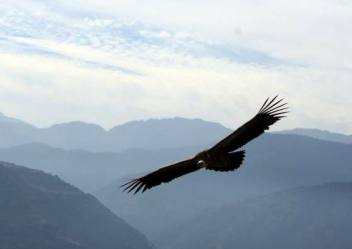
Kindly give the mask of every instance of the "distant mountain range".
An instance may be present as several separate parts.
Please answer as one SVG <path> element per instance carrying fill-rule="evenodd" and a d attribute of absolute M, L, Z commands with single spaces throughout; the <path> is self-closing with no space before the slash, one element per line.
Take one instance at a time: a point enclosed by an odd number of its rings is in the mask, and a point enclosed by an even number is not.
<path fill-rule="evenodd" d="M 161 232 L 159 240 L 159 248 L 170 249 L 223 249 L 230 248 L 253 249 L 271 249 L 275 248 L 296 249 L 341 249 L 352 248 L 352 240 L 350 234 L 352 227 L 352 183 L 332 183 L 318 186 L 299 188 L 292 190 L 270 194 L 205 212 L 182 224 Z"/>
<path fill-rule="evenodd" d="M 94 194 L 117 215 L 139 229 L 153 241 L 161 241 L 159 232 L 190 221 L 201 212 L 218 209 L 226 205 L 232 205 L 239 201 L 301 186 L 308 186 L 336 181 L 352 181 L 352 144 L 336 142 L 336 135 L 322 137 L 313 132 L 303 134 L 300 130 L 283 131 L 279 134 L 267 134 L 248 144 L 245 163 L 238 171 L 226 174 L 208 171 L 200 171 L 154 189 L 142 195 L 131 196 L 121 192 L 120 185 L 129 179 L 138 176 L 172 162 L 186 158 L 210 145 L 232 131 L 218 124 L 195 119 L 191 120 L 179 118 L 159 120 L 135 121 L 118 126 L 108 131 L 96 125 L 79 122 L 57 125 L 47 128 L 37 128 L 27 123 L 0 115 L 0 145 L 0 159 L 42 170 L 57 175 L 66 181 L 86 191 Z"/>
<path fill-rule="evenodd" d="M 124 152 L 104 152 L 98 153 L 79 150 L 66 150 L 49 146 L 45 144 L 36 143 L 32 143 L 6 148 L 0 148 L 0 160 L 11 162 L 58 175 L 66 181 L 85 191 L 93 193 L 118 179 L 149 170 L 152 168 L 189 155 L 201 148 L 197 147 L 188 147 L 176 149 L 140 150 L 128 150 Z"/>
<path fill-rule="evenodd" d="M 66 150 L 49 146 L 45 144 L 37 143 L 31 143 L 7 148 L 0 148 L 0 160 L 7 161 L 59 175 L 63 179 L 73 184 L 83 190 L 93 193 L 120 178 L 125 178 L 151 170 L 163 165 L 191 156 L 195 153 L 205 148 L 205 146 L 196 146 L 179 148 L 157 149 L 152 150 L 142 149 L 131 149 L 124 152 L 99 152 L 99 153 L 80 150 Z M 293 135 L 282 135 L 278 136 L 272 135 L 267 135 L 277 138 L 282 136 L 286 138 L 285 143 L 291 140 Z M 317 140 L 318 148 L 327 142 Z M 307 137 L 301 137 L 302 141 L 313 141 Z M 332 142 L 331 147 L 345 146 L 343 145 L 336 145 Z M 262 153 L 265 153 L 265 148 L 262 148 Z M 297 155 L 303 157 L 302 153 Z M 287 149 L 289 154 L 290 148 Z M 299 146 L 294 144 L 291 146 Z"/>
<path fill-rule="evenodd" d="M 143 235 L 116 216 L 106 208 L 93 196 L 82 192 L 74 187 L 62 181 L 57 177 L 49 175 L 43 172 L 22 167 L 0 161 L 0 248 L 5 249 L 98 249 L 114 249 L 118 248 L 125 249 L 149 249 L 153 248 Z"/>
<path fill-rule="evenodd" d="M 297 129 L 286 130 L 276 133 L 283 134 L 294 134 L 312 137 L 318 139 L 330 141 L 343 143 L 352 144 L 352 135 L 347 135 L 339 133 L 332 132 L 323 130 L 315 129 L 299 128 L 295 128 Z"/>
<path fill-rule="evenodd" d="M 61 124 L 57 124 L 47 128 L 37 128 L 29 124 L 22 121 L 7 117 L 2 114 L 0 117 L 0 147 L 9 147 L 21 145 L 29 143 L 43 143 L 55 147 L 66 149 L 80 149 L 95 152 L 118 152 L 130 149 L 154 149 L 177 148 L 199 145 L 210 144 L 232 131 L 219 124 L 198 119 L 186 119 L 182 118 L 162 119 L 152 119 L 144 121 L 133 121 L 115 127 L 107 131 L 98 125 L 81 122 L 73 122 Z"/>
<path fill-rule="evenodd" d="M 95 152 L 120 152 L 131 149 L 143 149 L 152 150 L 156 149 L 179 148 L 204 145 L 209 145 L 229 134 L 231 130 L 217 123 L 205 121 L 200 119 L 171 118 L 167 119 L 151 119 L 143 121 L 132 121 L 115 127 L 109 130 L 105 130 L 101 126 L 94 124 L 90 124 L 78 121 L 60 124 L 56 124 L 47 128 L 38 128 L 21 120 L 5 116 L 0 112 L 0 147 L 6 148 L 31 143 L 42 143 L 54 147 L 71 150 L 76 149 L 85 150 Z M 302 135 L 329 141 L 345 143 L 352 143 L 352 136 L 315 129 L 308 129 L 298 128 L 296 129 L 274 132 L 281 134 L 291 134 Z"/>

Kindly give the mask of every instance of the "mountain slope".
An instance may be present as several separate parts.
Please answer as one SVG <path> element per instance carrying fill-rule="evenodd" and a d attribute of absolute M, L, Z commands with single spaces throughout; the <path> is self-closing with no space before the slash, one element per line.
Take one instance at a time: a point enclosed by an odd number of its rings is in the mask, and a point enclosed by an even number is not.
<path fill-rule="evenodd" d="M 350 234 L 352 227 L 352 183 L 333 183 L 324 185 L 297 189 L 268 195 L 210 211 L 184 224 L 163 233 L 159 242 L 161 248 L 170 249 L 216 249 L 220 248 L 265 249 L 279 248 L 294 249 L 343 249 L 352 247 L 352 240 Z"/>
<path fill-rule="evenodd" d="M 30 124 L 26 123 L 23 121 L 15 118 L 9 117 L 0 112 L 0 123 L 18 123 L 16 124 L 22 123 L 20 124 L 25 124 L 29 125 Z"/>
<path fill-rule="evenodd" d="M 0 248 L 5 249 L 72 249 L 76 248 L 91 249 L 139 248 L 152 248 L 147 240 L 138 232 L 113 214 L 92 196 L 84 193 L 62 181 L 57 177 L 46 174 L 42 172 L 1 162 L 0 167 Z"/>

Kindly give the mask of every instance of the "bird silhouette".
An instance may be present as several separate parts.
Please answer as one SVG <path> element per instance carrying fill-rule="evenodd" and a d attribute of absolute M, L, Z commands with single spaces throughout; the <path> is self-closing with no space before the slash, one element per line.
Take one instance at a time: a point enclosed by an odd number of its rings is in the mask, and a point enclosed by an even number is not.
<path fill-rule="evenodd" d="M 264 133 L 269 127 L 282 118 L 288 113 L 287 103 L 283 103 L 283 99 L 278 100 L 276 95 L 273 99 L 267 98 L 257 114 L 250 120 L 226 137 L 212 147 L 197 154 L 192 158 L 163 167 L 142 177 L 134 179 L 122 185 L 123 191 L 134 192 L 134 194 L 145 191 L 161 184 L 169 182 L 176 178 L 203 168 L 210 170 L 227 172 L 238 169 L 242 164 L 245 157 L 245 150 L 238 150 L 243 146 L 252 140 Z"/>

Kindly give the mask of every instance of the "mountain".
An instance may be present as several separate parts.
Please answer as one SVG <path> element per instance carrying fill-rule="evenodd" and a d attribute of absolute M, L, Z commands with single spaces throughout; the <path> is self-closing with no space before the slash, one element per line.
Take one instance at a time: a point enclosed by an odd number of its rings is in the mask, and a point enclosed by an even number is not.
<path fill-rule="evenodd" d="M 21 120 L 14 118 L 9 117 L 0 112 L 0 123 L 14 123 L 19 124 L 19 123 L 24 124 L 31 125 Z"/>
<path fill-rule="evenodd" d="M 307 136 L 323 140 L 344 143 L 348 144 L 352 144 L 352 135 L 347 135 L 339 133 L 332 132 L 324 130 L 315 129 L 297 128 L 296 129 L 286 130 L 278 132 L 276 133 L 283 134 L 294 134 Z"/>
<path fill-rule="evenodd" d="M 289 135 L 269 134 L 261 137 L 246 146 L 247 151 L 245 161 L 241 168 L 234 172 L 224 173 L 202 170 L 178 179 L 170 183 L 163 185 L 139 195 L 123 194 L 119 186 L 135 175 L 121 179 L 101 190 L 97 195 L 101 201 L 117 214 L 125 219 L 131 224 L 137 227 L 153 241 L 157 238 L 160 232 L 175 224 L 189 220 L 200 212 L 205 210 L 223 206 L 237 201 L 299 186 L 321 184 L 336 181 L 352 181 L 352 145 L 330 142 L 297 135 Z M 163 164 L 149 168 L 155 170 Z M 158 156 L 156 153 L 149 156 Z M 141 168 L 144 163 L 141 159 Z M 144 174 L 142 170 L 139 176 Z"/>
<path fill-rule="evenodd" d="M 64 180 L 87 192 L 93 193 L 109 184 L 119 178 L 139 173 L 169 162 L 169 161 L 188 156 L 200 149 L 191 147 L 172 149 L 163 149 L 149 151 L 145 150 L 129 150 L 122 153 L 109 152 L 101 153 L 96 153 L 80 150 L 66 150 L 49 146 L 45 144 L 33 143 L 7 148 L 0 148 L 0 160 L 7 161 L 58 175 Z"/>
<path fill-rule="evenodd" d="M 151 249 L 152 247 L 143 235 L 108 210 L 92 195 L 86 194 L 59 179 L 58 177 L 49 175 L 43 172 L 22 167 L 7 163 L 0 162 L 0 249 L 37 249 L 41 248 L 52 249 L 97 249 L 111 249 L 120 248 Z"/>
<path fill-rule="evenodd" d="M 7 147 L 14 146 L 20 144 L 30 143 L 31 142 L 35 139 L 36 135 L 37 128 L 25 122 L 18 119 L 13 118 L 3 115 L 5 114 L 0 113 L 0 136 L 1 138 L 0 143 L 0 147 Z"/>
<path fill-rule="evenodd" d="M 0 123 L 0 159 L 57 174 L 65 180 L 86 191 L 93 192 L 105 186 L 120 177 L 135 173 L 142 170 L 147 170 L 151 167 L 177 159 L 201 148 L 205 145 L 211 144 L 232 131 L 216 123 L 208 122 L 198 119 L 172 118 L 174 119 L 152 119 L 144 121 L 134 121 L 115 127 L 108 131 L 97 125 L 80 122 L 74 122 L 59 124 L 46 128 L 37 128 L 28 124 L 13 122 Z"/>
<path fill-rule="evenodd" d="M 224 248 L 263 249 L 281 248 L 290 249 L 339 249 L 352 248 L 352 240 L 350 234 L 352 227 L 352 183 L 344 183 L 340 182 L 296 189 L 272 194 L 256 198 L 206 212 L 183 224 L 162 232 L 159 242 L 160 248 L 169 249 L 220 249 Z"/>
<path fill-rule="evenodd" d="M 232 131 L 217 123 L 209 122 L 198 119 L 172 118 L 174 119 L 152 119 L 145 121 L 133 121 L 116 127 L 110 130 L 109 133 L 113 141 L 119 141 L 119 144 L 125 148 L 146 148 L 149 150 L 155 149 L 176 148 L 210 144 L 227 135 Z M 115 151 L 121 151 L 122 147 L 120 148 L 116 147 Z"/>
<path fill-rule="evenodd" d="M 46 143 L 51 146 L 66 149 L 81 149 L 91 151 L 96 151 L 103 150 L 105 141 L 108 137 L 105 130 L 101 127 L 97 125 L 80 122 L 76 121 L 62 124 L 57 124 L 47 128 L 39 129 L 36 138 L 34 142 Z M 111 149 L 107 148 L 105 149 L 108 151 Z"/>
<path fill-rule="evenodd" d="M 73 122 L 61 124 L 57 124 L 47 128 L 38 128 L 24 123 L 12 122 L 0 122 L 0 135 L 2 139 L 0 142 L 0 147 L 9 147 L 21 145 L 29 143 L 44 143 L 50 146 L 65 149 L 78 149 L 96 152 L 118 152 L 133 149 L 156 149 L 175 148 L 209 144 L 221 138 L 232 131 L 219 124 L 196 119 L 173 118 L 171 119 L 152 119 L 144 121 L 133 121 L 115 127 L 108 131 L 97 125 L 80 122 Z"/>

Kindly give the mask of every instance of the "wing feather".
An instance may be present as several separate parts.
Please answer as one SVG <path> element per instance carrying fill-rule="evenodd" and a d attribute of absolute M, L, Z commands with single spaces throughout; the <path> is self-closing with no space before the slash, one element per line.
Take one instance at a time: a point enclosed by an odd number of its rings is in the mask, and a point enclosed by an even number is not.
<path fill-rule="evenodd" d="M 230 152 L 240 148 L 247 143 L 265 132 L 265 130 L 268 130 L 270 126 L 285 116 L 288 111 L 287 103 L 281 103 L 284 99 L 276 100 L 278 96 L 276 96 L 272 99 L 267 98 L 262 106 L 259 111 L 254 117 L 231 134 L 222 140 L 210 149 L 212 152 L 221 151 Z"/>
<path fill-rule="evenodd" d="M 182 161 L 162 168 L 144 176 L 140 178 L 134 179 L 121 186 L 125 191 L 130 192 L 134 191 L 134 195 L 135 194 L 141 191 L 142 193 L 151 188 L 161 184 L 161 183 L 165 183 L 169 182 L 174 179 L 181 176 L 195 171 L 201 168 L 193 158 L 188 160 Z"/>

